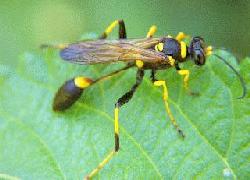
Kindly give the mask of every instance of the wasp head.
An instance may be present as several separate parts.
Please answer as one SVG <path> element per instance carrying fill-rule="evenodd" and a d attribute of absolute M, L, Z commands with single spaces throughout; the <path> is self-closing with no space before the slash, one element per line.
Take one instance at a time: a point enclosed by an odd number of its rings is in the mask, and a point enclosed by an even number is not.
<path fill-rule="evenodd" d="M 194 37 L 191 41 L 190 45 L 188 49 L 188 52 L 193 60 L 194 60 L 195 64 L 200 66 L 205 64 L 206 58 L 206 52 L 204 39 L 200 37 Z"/>

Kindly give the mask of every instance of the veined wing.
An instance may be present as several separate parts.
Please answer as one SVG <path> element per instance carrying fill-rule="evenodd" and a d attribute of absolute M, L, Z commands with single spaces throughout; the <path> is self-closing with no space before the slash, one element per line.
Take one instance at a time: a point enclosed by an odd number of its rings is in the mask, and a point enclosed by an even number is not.
<path fill-rule="evenodd" d="M 160 38 L 152 38 L 150 39 L 135 39 L 113 40 L 106 40 L 86 41 L 68 45 L 65 49 L 61 50 L 60 54 L 63 59 L 70 62 L 80 64 L 89 64 L 106 63 L 118 61 L 128 61 L 141 60 L 145 62 L 158 62 L 164 60 L 165 58 L 164 54 L 156 51 L 152 49 L 156 44 L 160 42 Z"/>

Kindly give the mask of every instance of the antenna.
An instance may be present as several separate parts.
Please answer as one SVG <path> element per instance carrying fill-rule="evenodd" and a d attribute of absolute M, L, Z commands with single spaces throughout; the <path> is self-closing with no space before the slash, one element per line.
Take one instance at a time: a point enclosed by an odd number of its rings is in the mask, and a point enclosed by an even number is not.
<path fill-rule="evenodd" d="M 222 61 L 236 74 L 240 81 L 242 87 L 242 91 L 243 91 L 241 96 L 236 99 L 241 99 L 245 97 L 247 89 L 246 86 L 246 84 L 243 78 L 236 69 L 223 58 L 220 56 L 216 54 L 211 54 L 215 56 Z"/>

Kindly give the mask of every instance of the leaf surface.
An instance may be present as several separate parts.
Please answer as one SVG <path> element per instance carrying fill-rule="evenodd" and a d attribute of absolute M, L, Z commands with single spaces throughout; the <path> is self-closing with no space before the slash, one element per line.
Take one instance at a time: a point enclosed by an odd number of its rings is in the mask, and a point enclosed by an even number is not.
<path fill-rule="evenodd" d="M 191 69 L 190 82 L 190 88 L 195 92 L 199 92 L 201 96 L 195 97 L 187 94 L 182 85 L 182 78 L 172 69 L 157 73 L 158 79 L 166 80 L 168 86 L 170 107 L 175 118 L 187 137 L 183 141 L 170 122 L 164 108 L 162 97 L 162 89 L 152 86 L 147 72 L 144 81 L 130 102 L 121 108 L 120 115 L 120 134 L 121 150 L 95 178 L 104 179 L 194 179 L 245 179 L 250 177 L 250 109 L 250 95 L 243 99 L 237 99 L 241 94 L 241 87 L 234 73 L 221 62 L 210 56 L 206 65 L 200 68 L 194 67 L 191 62 L 185 64 L 184 68 Z M 52 103 L 54 94 L 64 81 L 78 75 L 96 78 L 120 67 L 123 64 L 113 65 L 81 66 L 68 63 L 60 60 L 57 53 L 51 51 L 47 51 L 42 54 L 27 53 L 20 57 L 19 64 L 15 70 L 3 65 L 0 66 L 0 107 L 0 177 L 28 179 L 81 179 L 97 165 L 113 147 L 114 143 L 113 124 L 113 110 L 116 100 L 128 90 L 134 84 L 136 69 L 131 69 L 85 90 L 83 95 L 72 108 L 62 113 L 56 113 L 52 111 Z M 234 57 L 224 51 L 219 53 L 239 70 L 247 83 L 248 90 L 250 88 L 250 59 L 242 60 L 240 66 L 236 64 Z"/>

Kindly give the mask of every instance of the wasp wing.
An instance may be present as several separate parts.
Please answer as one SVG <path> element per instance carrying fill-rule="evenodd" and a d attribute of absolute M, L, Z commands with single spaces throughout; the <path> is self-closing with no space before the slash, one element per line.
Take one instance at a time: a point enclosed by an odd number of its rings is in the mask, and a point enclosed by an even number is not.
<path fill-rule="evenodd" d="M 164 54 L 160 52 L 155 51 L 155 50 L 151 48 L 161 41 L 158 37 L 153 39 L 138 39 L 112 40 L 108 40 L 86 41 L 68 45 L 65 49 L 61 50 L 60 55 L 64 60 L 74 63 L 81 64 L 87 64 L 108 63 L 118 61 L 128 61 L 141 60 L 145 62 L 158 62 L 164 60 L 165 58 Z"/>

